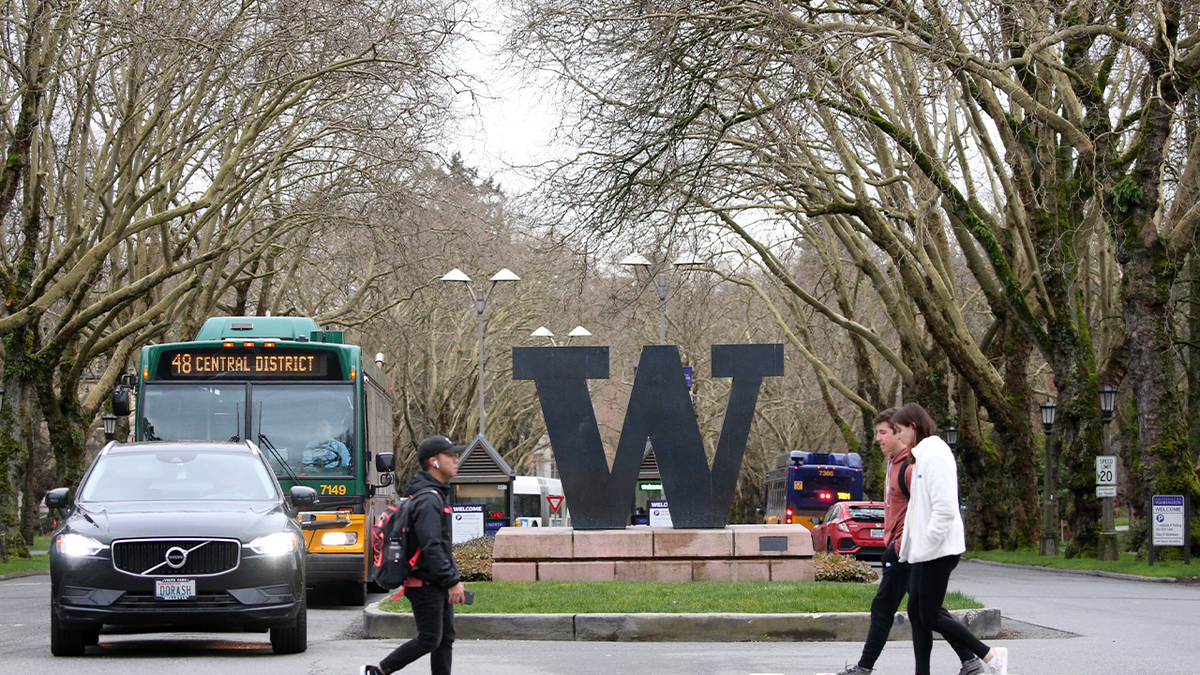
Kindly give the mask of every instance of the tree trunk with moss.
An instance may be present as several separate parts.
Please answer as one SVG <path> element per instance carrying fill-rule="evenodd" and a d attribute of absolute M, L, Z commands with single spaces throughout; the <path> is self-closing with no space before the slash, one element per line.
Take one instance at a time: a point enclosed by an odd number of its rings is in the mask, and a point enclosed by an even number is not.
<path fill-rule="evenodd" d="M 956 401 L 958 413 L 957 424 L 959 435 L 955 451 L 959 464 L 960 498 L 966 505 L 965 531 L 967 548 L 974 550 L 992 550 L 1002 547 L 1009 525 L 1000 474 L 1003 461 L 992 442 L 985 434 L 980 424 L 976 397 L 969 387 L 960 387 L 957 392 Z"/>

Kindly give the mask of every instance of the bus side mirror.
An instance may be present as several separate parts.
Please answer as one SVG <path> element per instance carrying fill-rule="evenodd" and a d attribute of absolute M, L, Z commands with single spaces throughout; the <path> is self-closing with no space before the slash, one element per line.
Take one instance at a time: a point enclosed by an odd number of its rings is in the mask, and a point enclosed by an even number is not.
<path fill-rule="evenodd" d="M 384 452 L 382 453 L 378 453 L 375 458 L 375 463 L 377 471 L 381 473 L 390 473 L 394 471 L 395 467 L 395 457 L 394 453 Z"/>
<path fill-rule="evenodd" d="M 317 492 L 311 487 L 297 485 L 290 488 L 289 493 L 293 507 L 311 506 L 317 502 Z"/>
<path fill-rule="evenodd" d="M 118 417 L 128 417 L 132 412 L 131 408 L 130 395 L 131 389 L 127 386 L 123 384 L 117 386 L 114 390 L 112 396 L 112 414 Z"/>

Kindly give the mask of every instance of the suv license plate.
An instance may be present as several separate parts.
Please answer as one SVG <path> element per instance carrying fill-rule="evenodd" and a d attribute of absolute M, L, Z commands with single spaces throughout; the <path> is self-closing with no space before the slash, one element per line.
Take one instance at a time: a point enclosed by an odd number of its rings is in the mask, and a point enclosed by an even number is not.
<path fill-rule="evenodd" d="M 192 579 L 165 579 L 155 581 L 155 594 L 157 598 L 165 600 L 184 600 L 196 597 L 196 580 Z"/>
<path fill-rule="evenodd" d="M 881 528 L 872 528 L 870 531 L 870 536 L 873 538 L 883 538 L 884 534 L 884 530 Z"/>

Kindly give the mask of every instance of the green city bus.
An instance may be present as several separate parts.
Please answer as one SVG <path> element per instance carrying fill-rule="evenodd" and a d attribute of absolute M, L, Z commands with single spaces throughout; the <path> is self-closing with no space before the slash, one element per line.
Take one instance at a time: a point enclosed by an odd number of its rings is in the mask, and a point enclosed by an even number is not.
<path fill-rule="evenodd" d="M 333 586 L 344 604 L 364 604 L 369 576 L 369 528 L 379 513 L 395 501 L 392 402 L 378 366 L 358 346 L 342 344 L 342 331 L 321 331 L 312 319 L 291 317 L 219 317 L 207 319 L 194 341 L 143 347 L 136 382 L 136 439 L 142 441 L 167 440 L 250 440 L 267 456 L 286 494 L 292 485 L 306 485 L 317 491 L 318 503 L 298 513 L 307 541 L 306 578 L 308 585 Z M 130 407 L 119 403 L 121 390 L 114 395 L 114 408 Z"/>

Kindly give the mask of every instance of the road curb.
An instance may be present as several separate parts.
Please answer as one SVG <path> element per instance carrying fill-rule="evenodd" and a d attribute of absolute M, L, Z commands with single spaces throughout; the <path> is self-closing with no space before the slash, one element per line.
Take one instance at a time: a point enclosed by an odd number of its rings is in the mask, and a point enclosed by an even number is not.
<path fill-rule="evenodd" d="M 685 641 L 690 642 L 794 641 L 841 641 L 860 642 L 865 640 L 870 622 L 870 613 L 763 614 L 719 613 L 691 614 L 642 613 L 636 614 L 460 614 L 455 617 L 456 634 L 459 639 L 653 642 Z M 412 614 L 381 611 L 377 602 L 364 607 L 364 636 L 370 638 L 411 638 L 417 634 Z M 998 608 L 951 611 L 952 615 L 982 638 L 998 637 L 1001 630 L 1001 616 Z M 911 627 L 905 614 L 899 613 L 895 619 L 889 640 L 911 640 Z"/>
<path fill-rule="evenodd" d="M 1076 570 L 998 562 L 968 558 L 964 561 L 978 564 L 1009 568 L 1015 568 L 1073 575 L 1091 576 L 1127 580 L 1161 583 L 1180 583 L 1176 577 L 1165 577 L 1159 578 L 1128 574 L 1108 572 L 1100 570 Z"/>
<path fill-rule="evenodd" d="M 51 574 L 47 571 L 29 571 L 25 572 L 17 572 L 0 575 L 0 581 L 33 576 L 42 576 Z"/>

